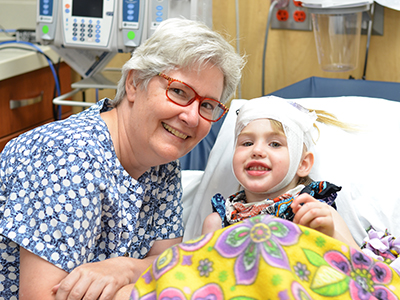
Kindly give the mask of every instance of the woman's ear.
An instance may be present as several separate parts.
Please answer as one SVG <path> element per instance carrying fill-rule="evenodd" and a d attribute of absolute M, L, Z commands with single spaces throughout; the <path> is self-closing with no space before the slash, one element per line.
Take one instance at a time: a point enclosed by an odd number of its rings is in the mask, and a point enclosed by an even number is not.
<path fill-rule="evenodd" d="M 132 103 L 134 102 L 137 90 L 137 88 L 135 85 L 133 78 L 134 77 L 133 70 L 131 70 L 128 75 L 125 82 L 125 88 L 126 94 L 128 101 Z"/>
<path fill-rule="evenodd" d="M 312 168 L 314 163 L 314 156 L 312 152 L 306 152 L 303 156 L 301 162 L 300 162 L 298 170 L 296 174 L 300 177 L 304 177 L 308 176 L 311 171 Z"/>

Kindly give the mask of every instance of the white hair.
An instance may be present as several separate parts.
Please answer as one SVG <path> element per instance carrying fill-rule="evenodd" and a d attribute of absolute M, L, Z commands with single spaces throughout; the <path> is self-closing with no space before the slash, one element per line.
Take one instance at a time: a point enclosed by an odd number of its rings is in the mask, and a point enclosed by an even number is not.
<path fill-rule="evenodd" d="M 130 71 L 133 70 L 133 83 L 136 87 L 140 82 L 141 88 L 146 89 L 149 82 L 152 78 L 161 72 L 168 72 L 169 70 L 183 68 L 191 68 L 196 67 L 199 71 L 206 63 L 211 63 L 215 66 L 220 69 L 224 77 L 223 93 L 220 102 L 225 103 L 233 96 L 240 81 L 242 68 L 244 67 L 245 61 L 243 57 L 236 53 L 234 48 L 218 33 L 213 31 L 201 22 L 179 18 L 171 18 L 162 22 L 152 36 L 144 43 L 135 49 L 130 60 L 125 63 L 122 69 L 122 76 L 119 82 L 116 96 L 112 103 L 115 107 L 120 103 L 126 94 L 125 87 L 125 82 Z"/>

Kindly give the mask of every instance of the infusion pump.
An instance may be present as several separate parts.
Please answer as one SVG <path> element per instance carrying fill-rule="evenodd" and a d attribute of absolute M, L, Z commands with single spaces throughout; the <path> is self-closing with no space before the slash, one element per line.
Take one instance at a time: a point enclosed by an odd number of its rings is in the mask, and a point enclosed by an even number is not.
<path fill-rule="evenodd" d="M 107 51 L 112 52 L 129 52 L 138 46 L 152 34 L 161 21 L 171 17 L 183 17 L 202 21 L 211 27 L 211 14 L 212 0 L 37 0 L 37 15 L 36 38 L 42 44 L 50 44 L 65 48 L 76 48 Z"/>
<path fill-rule="evenodd" d="M 212 0 L 37 0 L 36 40 L 43 45 L 49 45 L 76 71 L 85 78 L 92 77 L 101 71 L 117 53 L 131 52 L 144 41 L 151 36 L 157 27 L 163 20 L 173 17 L 183 17 L 189 19 L 202 21 L 212 28 Z"/>

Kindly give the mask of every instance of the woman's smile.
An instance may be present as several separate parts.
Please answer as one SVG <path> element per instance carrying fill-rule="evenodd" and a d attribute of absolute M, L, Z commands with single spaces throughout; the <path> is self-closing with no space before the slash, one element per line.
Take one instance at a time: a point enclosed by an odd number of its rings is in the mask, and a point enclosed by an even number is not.
<path fill-rule="evenodd" d="M 162 124 L 165 129 L 170 133 L 184 140 L 186 140 L 189 136 L 173 128 L 167 124 L 163 122 Z"/>

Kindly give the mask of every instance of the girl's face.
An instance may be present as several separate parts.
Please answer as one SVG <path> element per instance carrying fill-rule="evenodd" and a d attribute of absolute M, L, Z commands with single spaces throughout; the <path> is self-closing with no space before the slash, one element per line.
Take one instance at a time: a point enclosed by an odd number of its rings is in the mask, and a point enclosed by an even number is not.
<path fill-rule="evenodd" d="M 175 104 L 167 99 L 166 92 L 168 81 L 162 77 L 156 76 L 150 81 L 146 90 L 130 86 L 131 91 L 127 92 L 128 101 L 133 105 L 129 114 L 127 128 L 129 139 L 129 143 L 134 151 L 135 159 L 145 166 L 153 166 L 166 163 L 182 157 L 197 145 L 208 133 L 211 127 L 211 122 L 204 119 L 198 113 L 199 101 L 194 101 L 191 105 L 184 107 Z M 166 75 L 184 82 L 189 85 L 201 96 L 220 100 L 222 94 L 224 81 L 222 72 L 210 63 L 200 71 L 196 69 L 182 69 L 170 71 Z"/>
<path fill-rule="evenodd" d="M 233 170 L 237 179 L 244 188 L 246 192 L 247 202 L 253 202 L 260 201 L 269 198 L 273 198 L 280 195 L 286 191 L 278 191 L 273 194 L 268 194 L 269 190 L 274 187 L 282 181 L 288 172 L 290 163 L 289 154 L 286 136 L 279 130 L 272 126 L 270 120 L 266 119 L 258 119 L 249 123 L 242 131 L 238 137 L 233 158 Z"/>

